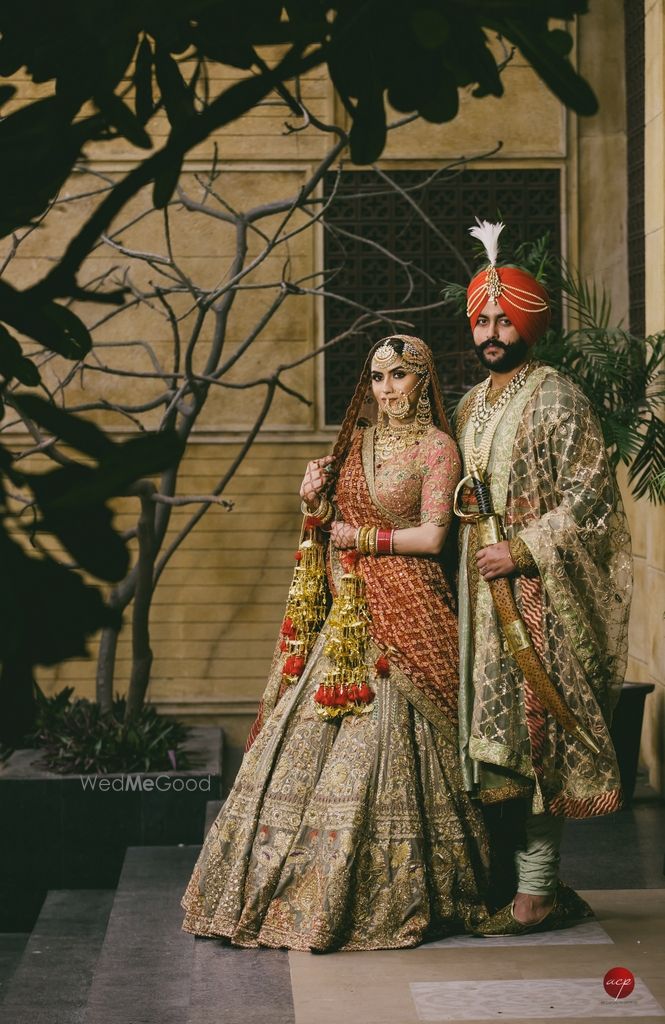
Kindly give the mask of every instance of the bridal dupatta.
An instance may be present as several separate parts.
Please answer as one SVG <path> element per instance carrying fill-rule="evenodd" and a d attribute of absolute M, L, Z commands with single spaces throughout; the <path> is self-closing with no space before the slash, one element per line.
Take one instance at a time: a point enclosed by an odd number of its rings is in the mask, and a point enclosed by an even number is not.
<path fill-rule="evenodd" d="M 369 655 L 373 663 L 381 654 L 387 656 L 391 681 L 424 717 L 451 736 L 456 735 L 458 691 L 458 639 L 454 588 L 441 563 L 436 557 L 395 555 L 388 557 L 360 557 L 354 569 L 364 580 L 371 619 Z M 452 517 L 452 495 L 460 473 L 460 458 L 453 439 L 432 428 L 417 445 L 392 457 L 374 469 L 374 427 L 357 431 L 341 469 L 334 497 L 338 519 L 355 526 L 367 524 L 396 529 L 415 527 L 426 521 L 447 527 Z M 248 743 L 247 750 L 284 692 L 281 669 L 284 656 L 277 643 L 269 679 Z M 327 563 L 331 597 L 335 596 L 340 575 L 344 572 L 339 551 L 329 544 Z"/>

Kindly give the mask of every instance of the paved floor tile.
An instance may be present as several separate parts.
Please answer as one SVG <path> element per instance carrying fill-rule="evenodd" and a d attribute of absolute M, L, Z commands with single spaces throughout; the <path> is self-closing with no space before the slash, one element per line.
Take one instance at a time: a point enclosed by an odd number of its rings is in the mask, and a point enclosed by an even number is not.
<path fill-rule="evenodd" d="M 608 1019 L 643 1017 L 665 1019 L 665 1012 L 641 979 L 636 979 L 635 990 L 625 999 L 609 998 L 599 977 L 589 978 L 572 978 L 411 983 L 410 987 L 418 1020 L 424 1022 L 477 1021 L 497 1020 L 514 1021 L 553 1019 L 569 1020 Z"/>
<path fill-rule="evenodd" d="M 467 947 L 477 950 L 489 950 L 504 946 L 508 947 L 527 946 L 531 947 L 564 945 L 599 944 L 612 944 L 612 939 L 596 920 L 583 922 L 570 929 L 519 936 L 496 936 L 481 938 L 470 936 L 454 936 L 418 947 L 422 949 Z"/>
<path fill-rule="evenodd" d="M 461 937 L 406 950 L 335 953 L 322 956 L 293 952 L 289 954 L 296 1024 L 419 1024 L 423 1021 L 518 1021 L 522 1024 L 548 1019 L 609 1021 L 621 1017 L 665 1022 L 665 961 L 662 954 L 663 921 L 665 917 L 665 889 L 639 890 L 581 891 L 596 913 L 596 920 L 566 931 L 505 939 L 473 939 Z M 606 994 L 602 979 L 611 968 L 620 966 L 630 969 L 638 980 L 634 993 L 617 1003 Z"/>

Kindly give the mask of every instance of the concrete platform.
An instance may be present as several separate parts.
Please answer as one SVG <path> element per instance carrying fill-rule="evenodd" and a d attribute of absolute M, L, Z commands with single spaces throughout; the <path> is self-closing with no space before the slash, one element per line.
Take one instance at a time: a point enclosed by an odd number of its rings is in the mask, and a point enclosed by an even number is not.
<path fill-rule="evenodd" d="M 319 956 L 295 952 L 289 953 L 296 1024 L 419 1024 L 423 1021 L 518 1021 L 523 1024 L 550 1019 L 573 1021 L 604 1021 L 633 1018 L 665 1022 L 665 958 L 663 954 L 663 922 L 665 918 L 665 889 L 649 890 L 588 890 L 581 893 L 591 904 L 598 918 L 594 931 L 586 923 L 570 930 L 511 939 L 452 939 L 411 950 L 362 953 L 341 953 Z M 602 983 L 607 971 L 616 966 L 628 967 L 638 979 L 633 994 L 621 1000 L 609 998 Z"/>

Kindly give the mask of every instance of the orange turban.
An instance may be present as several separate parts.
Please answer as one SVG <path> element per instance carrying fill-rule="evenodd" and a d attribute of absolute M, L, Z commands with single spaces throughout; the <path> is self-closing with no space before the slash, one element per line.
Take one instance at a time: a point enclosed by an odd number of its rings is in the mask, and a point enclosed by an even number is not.
<path fill-rule="evenodd" d="M 489 299 L 499 305 L 510 318 L 522 339 L 531 347 L 545 332 L 549 326 L 551 315 L 549 296 L 545 288 L 528 272 L 518 267 L 505 266 L 497 267 L 491 265 L 475 275 L 467 289 L 467 315 L 470 320 L 472 331 L 475 326 L 479 315 Z"/>

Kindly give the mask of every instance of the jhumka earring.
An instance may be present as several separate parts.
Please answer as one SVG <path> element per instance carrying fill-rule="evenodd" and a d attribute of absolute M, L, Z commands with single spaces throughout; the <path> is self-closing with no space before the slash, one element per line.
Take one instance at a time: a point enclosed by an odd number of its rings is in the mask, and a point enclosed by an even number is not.
<path fill-rule="evenodd" d="M 429 386 L 430 380 L 429 375 L 425 377 L 422 390 L 418 400 L 416 411 L 416 421 L 421 428 L 425 429 L 432 424 L 432 416 L 431 405 L 429 395 Z"/>

